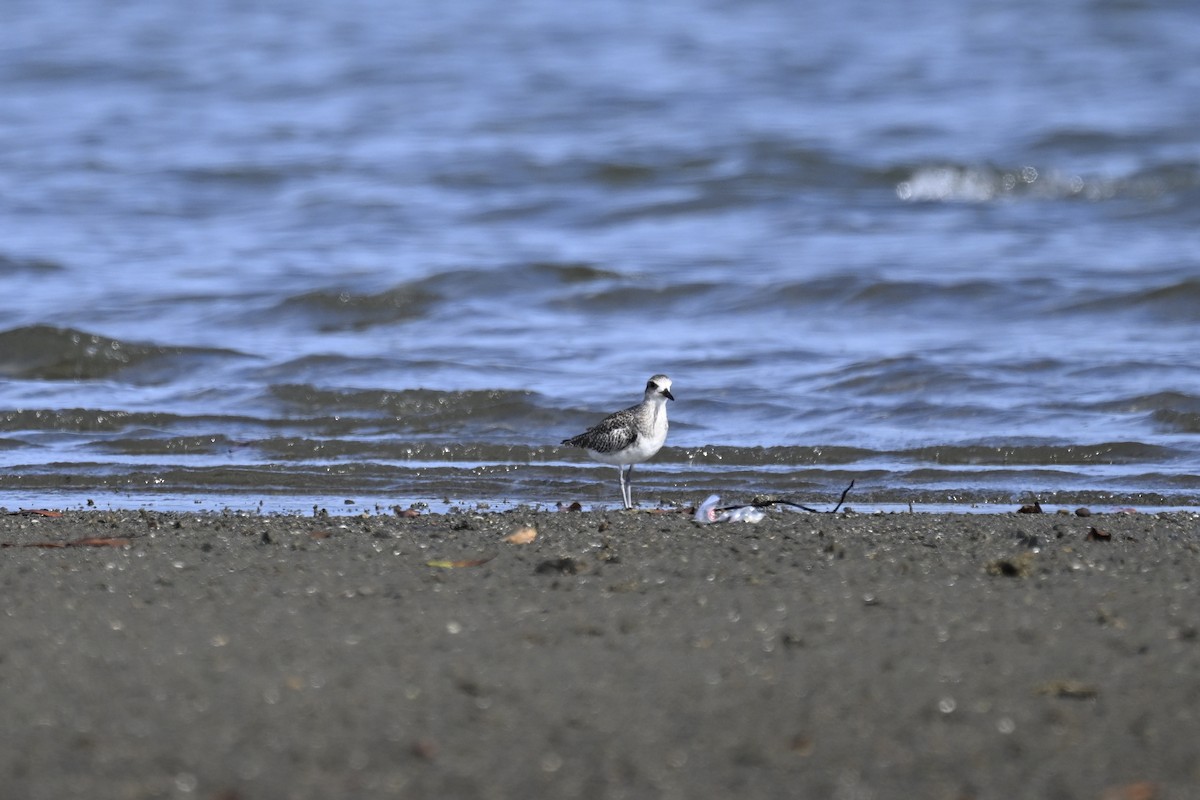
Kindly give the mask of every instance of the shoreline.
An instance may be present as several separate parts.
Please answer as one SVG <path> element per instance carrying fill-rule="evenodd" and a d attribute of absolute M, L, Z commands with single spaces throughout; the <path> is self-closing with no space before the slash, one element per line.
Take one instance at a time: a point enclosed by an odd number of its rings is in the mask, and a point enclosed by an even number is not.
<path fill-rule="evenodd" d="M 617 511 L 621 506 L 616 484 L 607 480 L 575 487 L 557 483 L 541 484 L 533 491 L 528 485 L 464 485 L 433 480 L 410 486 L 381 487 L 359 481 L 341 487 L 336 480 L 320 486 L 274 485 L 270 480 L 240 487 L 204 484 L 136 486 L 89 485 L 86 479 L 64 481 L 47 475 L 32 483 L 25 476 L 0 486 L 0 509 L 44 508 L 80 510 L 144 510 L 182 513 L 236 511 L 305 515 L 317 508 L 333 514 L 362 512 L 387 513 L 398 507 L 441 513 L 466 511 L 472 513 L 532 508 L 547 511 L 577 503 L 590 512 Z M 1101 513 L 1131 508 L 1145 513 L 1200 510 L 1200 499 L 1192 493 L 1100 489 L 1024 488 L 1019 490 L 926 488 L 897 489 L 848 476 L 843 480 L 830 480 L 823 490 L 810 487 L 798 491 L 759 484 L 750 489 L 738 481 L 714 485 L 704 482 L 645 488 L 634 496 L 642 509 L 667 508 L 698 504 L 714 492 L 726 503 L 747 502 L 758 496 L 780 497 L 819 509 L 833 509 L 844 490 L 844 505 L 862 513 L 915 511 L 922 513 L 1006 513 L 1037 500 L 1048 511 L 1086 507 Z"/>
<path fill-rule="evenodd" d="M 484 796 L 493 797 L 1188 797 L 1200 780 L 1193 742 L 1200 740 L 1200 515 L 1189 512 L 1141 514 L 770 514 L 762 522 L 697 525 L 681 514 L 514 510 L 402 516 L 352 513 L 342 516 L 104 510 L 0 516 L 7 648 L 0 671 L 9 698 L 0 771 L 15 796 L 264 798 Z M 503 540 L 527 526 L 537 533 L 527 545 Z"/>
<path fill-rule="evenodd" d="M 315 495 L 180 495 L 124 494 L 115 497 L 95 493 L 64 495 L 57 493 L 0 493 L 0 516 L 40 509 L 74 513 L 122 513 L 142 511 L 160 514 L 224 514 L 309 517 L 318 514 L 329 516 L 387 516 L 411 509 L 427 515 L 582 512 L 587 513 L 616 513 L 622 511 L 619 501 L 538 501 L 486 498 L 481 499 L 413 497 L 386 499 L 375 496 Z M 837 513 L 865 515 L 917 514 L 922 515 L 1005 515 L 1033 502 L 1001 499 L 926 502 L 895 499 L 855 501 L 852 493 Z M 1078 493 L 1039 501 L 1045 514 L 1073 515 L 1080 507 L 1094 514 L 1136 513 L 1141 514 L 1200 513 L 1200 505 L 1174 502 L 1162 497 L 1106 497 L 1096 493 Z M 636 510 L 642 513 L 666 513 L 694 509 L 707 495 L 690 492 L 680 501 L 640 502 Z M 831 513 L 837 502 L 837 496 L 800 499 L 815 512 Z M 735 494 L 721 495 L 722 504 L 736 505 L 749 502 L 750 496 Z M 805 514 L 778 506 L 774 512 Z"/>

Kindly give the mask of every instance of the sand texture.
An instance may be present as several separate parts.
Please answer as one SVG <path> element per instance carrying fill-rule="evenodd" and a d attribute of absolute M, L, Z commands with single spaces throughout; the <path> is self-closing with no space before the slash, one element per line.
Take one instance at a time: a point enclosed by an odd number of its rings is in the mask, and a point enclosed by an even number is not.
<path fill-rule="evenodd" d="M 0 781 L 12 798 L 203 798 L 210 800 L 297 798 L 1075 798 L 1123 800 L 1200 797 L 1200 520 L 1194 515 L 827 515 L 775 512 L 760 524 L 695 525 L 685 514 L 528 512 L 313 517 L 96 511 L 0 516 L 2 615 Z M 529 543 L 503 541 L 527 525 Z"/>

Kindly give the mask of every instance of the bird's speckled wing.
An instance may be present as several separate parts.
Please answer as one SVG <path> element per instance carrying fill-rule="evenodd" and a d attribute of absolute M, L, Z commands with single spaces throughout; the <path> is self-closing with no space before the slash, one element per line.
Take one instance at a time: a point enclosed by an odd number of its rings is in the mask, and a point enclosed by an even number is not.
<path fill-rule="evenodd" d="M 610 453 L 620 451 L 633 445 L 637 438 L 635 407 L 611 414 L 599 423 L 583 433 L 571 438 L 563 440 L 562 444 L 590 449 L 599 453 Z"/>

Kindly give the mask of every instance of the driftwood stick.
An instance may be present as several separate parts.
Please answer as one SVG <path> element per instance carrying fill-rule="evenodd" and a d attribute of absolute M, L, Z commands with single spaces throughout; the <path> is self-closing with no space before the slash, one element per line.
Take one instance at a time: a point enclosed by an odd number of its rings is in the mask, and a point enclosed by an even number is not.
<path fill-rule="evenodd" d="M 825 510 L 816 509 L 809 506 L 785 499 L 773 498 L 755 500 L 750 503 L 727 506 L 714 509 L 718 511 L 729 511 L 750 506 L 762 508 L 778 505 L 782 505 L 813 513 L 836 513 L 842 506 L 849 492 L 855 486 L 855 481 L 851 480 L 850 484 L 843 490 L 837 503 L 833 509 Z"/>

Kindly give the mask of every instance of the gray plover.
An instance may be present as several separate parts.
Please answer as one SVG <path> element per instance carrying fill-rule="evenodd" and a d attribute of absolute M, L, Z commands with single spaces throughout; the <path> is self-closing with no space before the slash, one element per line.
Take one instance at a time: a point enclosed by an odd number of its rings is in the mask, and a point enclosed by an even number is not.
<path fill-rule="evenodd" d="M 656 454 L 664 444 L 668 430 L 666 400 L 675 400 L 670 390 L 672 383 L 668 375 L 656 374 L 647 381 L 643 402 L 607 416 L 596 425 L 574 437 L 563 440 L 562 444 L 583 448 L 594 460 L 618 467 L 623 504 L 626 509 L 632 509 L 631 478 L 633 465 L 647 460 Z"/>

